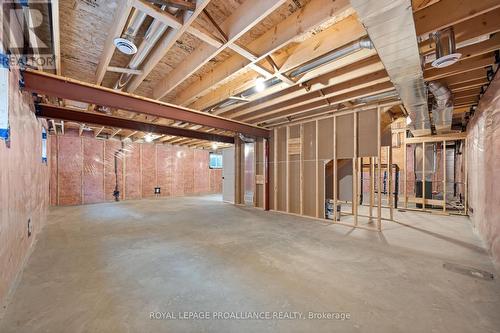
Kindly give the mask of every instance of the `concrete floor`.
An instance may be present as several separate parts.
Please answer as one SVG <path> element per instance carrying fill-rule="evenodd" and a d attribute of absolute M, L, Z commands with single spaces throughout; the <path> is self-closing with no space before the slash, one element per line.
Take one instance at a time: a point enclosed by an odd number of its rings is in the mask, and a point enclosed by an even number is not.
<path fill-rule="evenodd" d="M 466 218 L 442 216 L 411 212 L 396 212 L 395 219 L 409 226 L 385 221 L 383 234 L 290 216 L 220 203 L 217 196 L 133 201 L 51 209 L 50 223 L 42 232 L 0 325 L 0 332 L 273 332 L 500 332 L 500 284 L 495 273 L 495 280 L 486 280 L 444 268 L 443 264 L 457 264 L 494 272 L 492 264 Z M 308 316 L 308 311 L 349 313 L 350 320 L 317 319 L 273 320 L 150 320 L 150 312 L 166 312 L 177 317 L 181 311 L 238 312 L 293 311 Z"/>

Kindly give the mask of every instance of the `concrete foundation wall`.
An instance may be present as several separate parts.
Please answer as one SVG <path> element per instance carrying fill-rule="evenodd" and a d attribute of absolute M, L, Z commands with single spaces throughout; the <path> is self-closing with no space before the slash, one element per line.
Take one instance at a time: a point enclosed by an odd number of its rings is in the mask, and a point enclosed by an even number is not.
<path fill-rule="evenodd" d="M 11 70 L 9 77 L 9 109 L 10 143 L 0 140 L 0 280 L 0 313 L 6 297 L 23 265 L 36 238 L 38 233 L 46 223 L 47 210 L 49 201 L 49 166 L 42 162 L 42 127 L 46 123 L 35 118 L 33 111 L 33 105 L 30 93 L 21 94 L 18 87 L 19 75 L 17 70 Z M 32 228 L 31 236 L 28 236 L 28 219 Z"/>
<path fill-rule="evenodd" d="M 469 214 L 476 229 L 485 241 L 496 263 L 500 265 L 500 215 L 498 211 L 500 204 L 500 179 L 499 175 L 500 165 L 500 77 L 497 73 L 479 104 L 477 109 L 468 126 L 467 147 L 466 153 L 467 157 L 469 205 Z"/>
<path fill-rule="evenodd" d="M 209 169 L 209 151 L 166 145 L 130 143 L 124 143 L 117 141 L 96 139 L 89 133 L 84 133 L 81 137 L 76 129 L 67 129 L 64 135 L 50 135 L 49 140 L 52 148 L 50 162 L 51 166 L 50 199 L 51 205 L 75 205 L 96 203 L 115 200 L 113 194 L 116 187 L 120 193 L 120 200 L 150 198 L 155 196 L 154 191 L 155 187 L 160 187 L 161 191 L 160 197 L 180 196 L 222 192 L 222 169 Z"/>

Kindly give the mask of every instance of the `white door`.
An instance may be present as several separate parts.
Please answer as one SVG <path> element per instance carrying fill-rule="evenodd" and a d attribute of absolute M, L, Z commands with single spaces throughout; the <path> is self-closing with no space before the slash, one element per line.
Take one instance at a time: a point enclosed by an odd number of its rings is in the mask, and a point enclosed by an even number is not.
<path fill-rule="evenodd" d="M 223 169 L 222 173 L 223 179 L 223 202 L 235 203 L 235 152 L 234 147 L 232 147 L 222 150 L 223 158 Z"/>

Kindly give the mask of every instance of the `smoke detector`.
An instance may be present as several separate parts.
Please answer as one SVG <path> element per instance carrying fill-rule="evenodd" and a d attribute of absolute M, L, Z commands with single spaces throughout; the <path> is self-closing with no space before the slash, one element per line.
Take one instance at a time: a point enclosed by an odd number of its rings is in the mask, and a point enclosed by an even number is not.
<path fill-rule="evenodd" d="M 452 27 L 451 27 L 438 31 L 430 35 L 430 38 L 435 42 L 436 48 L 436 59 L 432 62 L 432 66 L 436 68 L 441 68 L 449 66 L 457 62 L 461 58 L 461 53 L 456 53 L 455 35 Z"/>
<path fill-rule="evenodd" d="M 131 41 L 125 38 L 124 38 L 119 37 L 114 39 L 114 44 L 119 51 L 125 54 L 130 55 L 137 53 L 137 48 L 135 44 Z"/>

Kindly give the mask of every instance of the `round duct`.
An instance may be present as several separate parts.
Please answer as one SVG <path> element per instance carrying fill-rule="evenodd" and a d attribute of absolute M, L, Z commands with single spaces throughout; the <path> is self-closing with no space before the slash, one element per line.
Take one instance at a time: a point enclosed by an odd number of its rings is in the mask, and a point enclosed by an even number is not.
<path fill-rule="evenodd" d="M 124 38 L 119 37 L 114 39 L 114 44 L 119 51 L 125 54 L 130 55 L 137 53 L 137 48 L 135 44 L 131 41 L 125 38 Z"/>
<path fill-rule="evenodd" d="M 434 33 L 430 36 L 434 42 L 436 46 L 436 59 L 432 62 L 432 66 L 436 68 L 441 68 L 449 66 L 457 62 L 460 58 L 461 54 L 456 52 L 456 48 L 454 32 L 452 27 L 450 27 Z"/>

